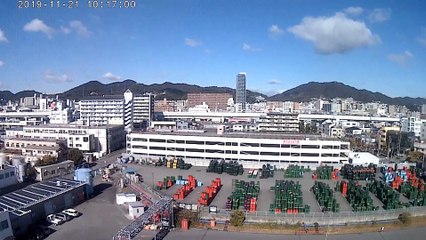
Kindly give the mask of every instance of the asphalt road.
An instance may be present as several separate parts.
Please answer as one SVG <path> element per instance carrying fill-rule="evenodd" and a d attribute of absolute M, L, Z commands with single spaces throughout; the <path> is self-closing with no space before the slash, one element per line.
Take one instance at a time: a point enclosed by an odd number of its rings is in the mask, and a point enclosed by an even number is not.
<path fill-rule="evenodd" d="M 424 239 L 426 232 L 426 228 L 412 228 L 396 231 L 389 231 L 379 232 L 356 234 L 334 235 L 284 235 L 264 234 L 248 233 L 228 232 L 212 230 L 196 229 L 192 229 L 188 231 L 183 231 L 179 230 L 170 232 L 164 239 L 167 240 L 185 240 L 189 239 L 194 240 L 215 240 L 219 239 L 246 240 L 256 240 L 260 239 L 265 240 L 280 240 L 284 239 L 289 240 L 322 240 L 326 239 L 331 240 L 382 240 L 395 240 L 408 239 L 417 240 Z"/>

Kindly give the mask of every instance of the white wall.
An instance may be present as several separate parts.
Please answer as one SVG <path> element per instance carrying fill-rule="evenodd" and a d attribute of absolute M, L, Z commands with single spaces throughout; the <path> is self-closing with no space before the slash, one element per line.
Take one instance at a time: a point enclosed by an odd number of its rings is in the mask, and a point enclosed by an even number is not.
<path fill-rule="evenodd" d="M 9 212 L 5 211 L 6 212 L 0 212 L 0 239 L 5 239 L 9 237 L 13 236 L 13 232 L 11 226 L 11 224 L 9 216 Z M 4 229 L 3 230 L 1 226 L 3 225 L 4 221 L 6 221 L 8 227 Z"/>

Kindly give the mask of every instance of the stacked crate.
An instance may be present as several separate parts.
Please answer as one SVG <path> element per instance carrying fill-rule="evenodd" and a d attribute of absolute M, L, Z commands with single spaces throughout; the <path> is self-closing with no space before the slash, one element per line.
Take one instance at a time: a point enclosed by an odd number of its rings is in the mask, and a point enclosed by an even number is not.
<path fill-rule="evenodd" d="M 284 178 L 303 178 L 304 173 L 305 171 L 304 166 L 293 165 L 289 165 L 287 169 L 286 169 L 284 174 Z"/>
<path fill-rule="evenodd" d="M 174 159 L 167 160 L 166 163 L 166 167 L 169 168 L 179 169 L 186 170 L 190 169 L 192 166 L 192 164 L 186 163 L 185 162 L 182 158 L 172 158 Z"/>
<path fill-rule="evenodd" d="M 164 181 L 158 181 L 156 185 L 156 189 L 158 190 L 167 189 L 174 185 L 176 181 L 175 182 L 175 177 L 173 176 L 167 176 L 162 180 Z"/>
<path fill-rule="evenodd" d="M 413 178 L 413 176 L 408 182 L 404 183 L 400 186 L 399 191 L 410 200 L 410 203 L 414 206 L 426 206 L 425 184 L 423 179 L 418 179 L 417 177 Z"/>
<path fill-rule="evenodd" d="M 261 169 L 259 169 L 260 173 L 260 177 L 261 179 L 272 178 L 274 177 L 274 167 L 269 164 L 265 164 L 267 165 L 263 165 Z"/>
<path fill-rule="evenodd" d="M 347 164 L 346 164 L 341 168 L 341 173 L 344 179 L 353 180 L 366 180 L 370 179 L 370 180 L 375 178 L 376 169 L 375 169 L 374 165 L 370 165 L 367 167 L 359 166 L 355 166 Z"/>
<path fill-rule="evenodd" d="M 389 186 L 383 182 L 375 179 L 374 180 L 368 183 L 367 184 L 367 188 L 384 204 L 383 208 L 387 210 L 392 209 L 402 208 L 402 204 L 399 200 L 400 196 L 400 194 L 395 191 Z"/>
<path fill-rule="evenodd" d="M 275 191 L 275 201 L 270 206 L 270 211 L 277 213 L 285 212 L 291 214 L 296 214 L 301 212 L 305 212 L 305 213 L 310 211 L 309 205 L 303 205 L 303 200 L 302 196 L 301 185 L 297 182 L 290 181 L 286 180 L 276 180 L 275 184 L 276 185 L 270 188 Z"/>
<path fill-rule="evenodd" d="M 342 180 L 341 184 L 341 188 L 340 188 L 343 196 L 345 196 L 343 191 L 346 191 L 346 198 L 349 203 L 355 212 L 356 211 L 371 211 L 375 209 L 373 205 L 373 201 L 369 195 L 369 192 L 367 188 L 357 184 L 353 181 L 347 182 Z"/>
<path fill-rule="evenodd" d="M 224 160 L 220 161 L 216 160 L 211 160 L 207 169 L 207 172 L 212 172 L 222 174 L 223 172 L 227 173 L 231 175 L 237 176 L 238 175 L 242 175 L 244 170 L 242 165 L 235 161 L 225 162 Z"/>
<path fill-rule="evenodd" d="M 334 196 L 333 191 L 328 184 L 322 183 L 324 182 L 319 182 L 315 181 L 314 185 L 312 188 L 313 193 L 314 193 L 319 205 L 322 207 L 323 211 L 328 211 L 339 212 L 340 210 L 340 206 L 337 202 Z"/>
<path fill-rule="evenodd" d="M 313 174 L 312 177 L 315 180 L 320 179 L 329 180 L 333 179 L 334 180 L 338 179 L 339 171 L 338 169 L 335 169 L 331 166 L 319 166 Z"/>
<path fill-rule="evenodd" d="M 189 175 L 186 183 L 180 188 L 177 191 L 173 196 L 174 199 L 177 200 L 182 200 L 198 186 L 197 181 L 192 175 Z M 181 176 L 178 176 L 178 181 L 184 181 Z"/>
<path fill-rule="evenodd" d="M 213 180 L 211 185 L 206 187 L 206 190 L 200 194 L 200 199 L 199 197 L 198 203 L 199 205 L 206 206 L 210 205 L 210 204 L 216 196 L 217 194 L 220 190 L 222 186 L 220 178 L 215 178 L 217 179 Z"/>
<path fill-rule="evenodd" d="M 260 190 L 260 182 L 255 183 L 254 181 L 246 182 L 242 180 L 238 180 L 234 179 L 233 182 L 233 191 L 231 195 L 227 199 L 226 206 L 227 210 L 236 210 L 244 206 L 244 210 L 251 211 L 256 211 L 257 205 L 257 201 Z"/>

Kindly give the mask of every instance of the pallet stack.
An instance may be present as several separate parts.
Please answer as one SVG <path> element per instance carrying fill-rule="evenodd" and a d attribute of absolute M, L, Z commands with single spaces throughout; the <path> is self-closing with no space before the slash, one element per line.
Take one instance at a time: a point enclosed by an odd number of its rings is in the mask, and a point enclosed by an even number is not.
<path fill-rule="evenodd" d="M 272 212 L 279 213 L 283 212 L 291 214 L 295 214 L 303 212 L 308 213 L 310 209 L 309 205 L 303 205 L 303 200 L 302 196 L 301 185 L 297 182 L 290 181 L 286 180 L 276 180 L 275 185 L 271 188 L 275 193 L 275 201 L 270 206 L 270 211 Z"/>
<path fill-rule="evenodd" d="M 337 169 L 335 169 L 331 166 L 319 166 L 313 174 L 312 177 L 315 180 L 319 179 L 328 180 L 337 180 L 339 175 L 339 170 Z"/>
<path fill-rule="evenodd" d="M 182 158 L 174 158 L 166 161 L 166 164 L 165 164 L 167 168 L 171 168 L 178 169 L 187 170 L 191 168 L 192 166 L 192 164 L 186 163 L 185 162 Z"/>
<path fill-rule="evenodd" d="M 341 169 L 341 173 L 344 179 L 353 180 L 366 180 L 370 179 L 370 180 L 375 178 L 376 169 L 375 169 L 374 165 L 371 165 L 367 167 L 359 166 L 354 166 L 349 164 L 345 164 Z"/>
<path fill-rule="evenodd" d="M 353 210 L 357 212 L 362 211 L 371 211 L 375 209 L 376 209 L 373 205 L 373 201 L 371 197 L 369 196 L 369 192 L 367 188 L 357 184 L 353 181 L 347 182 L 342 180 L 341 185 L 341 191 L 343 196 L 343 191 L 346 191 L 346 198 L 349 203 L 353 209 Z"/>
<path fill-rule="evenodd" d="M 212 172 L 216 173 L 221 174 L 224 172 L 234 176 L 241 175 L 242 175 L 244 171 L 242 165 L 235 161 L 225 162 L 224 160 L 220 161 L 216 160 L 211 160 L 207 169 L 207 172 Z"/>
<path fill-rule="evenodd" d="M 383 208 L 387 210 L 392 209 L 396 209 L 401 208 L 403 207 L 400 201 L 399 202 L 400 194 L 397 192 L 392 188 L 383 182 L 375 179 L 374 180 L 366 184 L 369 191 L 376 195 L 377 198 L 384 204 Z"/>
<path fill-rule="evenodd" d="M 411 204 L 414 206 L 426 206 L 426 198 L 425 187 L 425 183 L 423 179 L 420 179 L 414 176 L 415 177 L 411 177 L 409 181 L 405 183 L 402 184 L 398 190 L 401 193 L 409 199 Z"/>
<path fill-rule="evenodd" d="M 259 169 L 260 175 L 260 177 L 261 179 L 272 178 L 274 177 L 274 167 L 269 164 L 265 164 L 267 165 L 263 165 L 261 169 Z"/>
<path fill-rule="evenodd" d="M 206 206 L 210 205 L 210 204 L 216 196 L 217 194 L 220 190 L 222 186 L 220 178 L 215 178 L 217 179 L 213 180 L 211 185 L 206 187 L 206 190 L 200 194 L 200 197 L 198 201 L 198 205 Z"/>
<path fill-rule="evenodd" d="M 180 188 L 177 191 L 173 196 L 173 199 L 178 200 L 182 200 L 198 186 L 197 180 L 191 175 L 189 175 L 188 178 L 187 183 L 186 183 Z M 178 181 L 184 181 L 181 176 L 178 176 Z"/>
<path fill-rule="evenodd" d="M 313 193 L 314 193 L 319 205 L 323 208 L 323 212 L 330 211 L 334 212 L 338 212 L 340 211 L 340 207 L 339 203 L 337 203 L 336 199 L 334 196 L 333 191 L 328 184 L 322 183 L 324 182 L 319 182 L 315 181 L 314 185 L 312 188 Z"/>
<path fill-rule="evenodd" d="M 304 173 L 305 171 L 304 166 L 293 165 L 289 165 L 287 169 L 286 169 L 284 174 L 284 178 L 303 178 Z"/>
<path fill-rule="evenodd" d="M 156 189 L 158 190 L 167 189 L 174 185 L 176 181 L 175 180 L 175 176 L 167 176 L 162 180 L 164 181 L 158 181 L 156 185 Z"/>
<path fill-rule="evenodd" d="M 231 195 L 227 198 L 226 207 L 227 210 L 236 210 L 244 207 L 244 210 L 249 211 L 256 211 L 257 205 L 257 201 L 260 190 L 260 182 L 255 183 L 254 181 L 247 182 L 234 179 L 233 182 L 233 191 Z"/>

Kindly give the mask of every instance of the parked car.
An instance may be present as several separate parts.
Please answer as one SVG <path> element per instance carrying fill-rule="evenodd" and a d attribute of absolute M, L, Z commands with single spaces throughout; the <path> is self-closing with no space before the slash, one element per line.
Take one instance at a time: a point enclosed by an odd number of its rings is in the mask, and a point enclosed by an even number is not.
<path fill-rule="evenodd" d="M 70 221 L 72 218 L 71 216 L 63 213 L 56 213 L 55 215 L 59 218 L 66 222 L 66 221 Z"/>
<path fill-rule="evenodd" d="M 31 227 L 30 225 L 27 235 L 27 239 L 34 240 L 39 240 L 44 239 L 52 233 L 52 230 L 46 226 L 42 225 L 32 225 Z"/>
<path fill-rule="evenodd" d="M 70 208 L 71 209 L 66 209 L 62 211 L 62 213 L 68 215 L 68 216 L 77 217 L 81 215 L 82 214 L 74 209 Z"/>
<path fill-rule="evenodd" d="M 64 220 L 63 220 L 57 216 L 55 215 L 57 214 L 49 214 L 46 218 L 48 222 L 54 224 L 55 226 L 64 223 Z"/>

